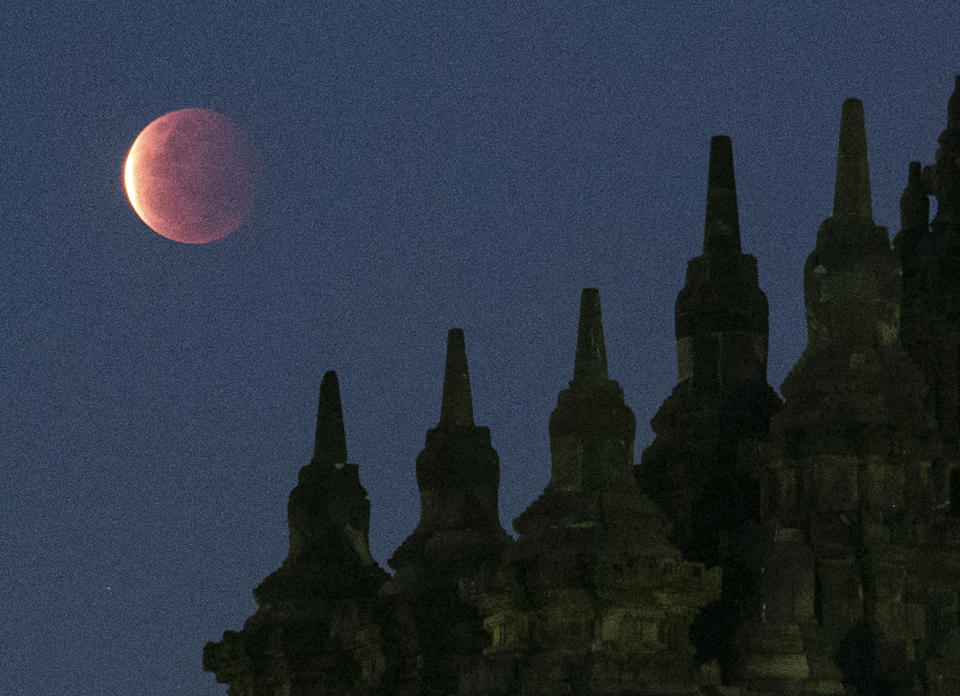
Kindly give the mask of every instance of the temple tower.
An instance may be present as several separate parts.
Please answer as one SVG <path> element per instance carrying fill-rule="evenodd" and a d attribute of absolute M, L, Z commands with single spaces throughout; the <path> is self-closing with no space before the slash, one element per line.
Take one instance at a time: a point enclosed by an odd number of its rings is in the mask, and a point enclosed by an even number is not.
<path fill-rule="evenodd" d="M 863 107 L 858 99 L 844 101 L 839 141 L 833 215 L 822 222 L 818 231 L 816 248 L 808 258 L 804 273 L 804 285 L 808 335 L 807 356 L 844 352 L 856 348 L 884 348 L 897 345 L 899 334 L 900 290 L 900 268 L 898 260 L 891 250 L 886 229 L 875 225 L 872 218 Z"/>
<path fill-rule="evenodd" d="M 475 425 L 464 335 L 461 329 L 449 330 L 440 419 L 436 427 L 427 432 L 425 447 L 417 458 L 416 467 L 422 512 L 419 524 L 388 561 L 397 572 L 383 590 L 391 611 L 396 656 L 390 666 L 391 694 L 415 696 L 426 693 L 455 693 L 463 663 L 480 654 L 488 639 L 475 608 L 464 599 L 460 586 L 468 578 L 498 564 L 505 548 L 511 541 L 498 520 L 499 457 L 491 445 L 489 428 Z"/>
<path fill-rule="evenodd" d="M 743 463 L 743 452 L 766 434 L 769 420 L 781 402 L 767 382 L 768 302 L 758 283 L 757 258 L 742 252 L 732 146 L 729 136 L 718 135 L 711 138 L 702 254 L 688 261 L 685 284 L 676 299 L 675 314 L 679 382 L 651 421 L 657 438 L 644 451 L 635 471 L 641 490 L 650 495 L 671 522 L 671 540 L 681 548 L 686 558 L 724 569 L 722 599 L 703 611 L 694 625 L 692 635 L 700 661 L 717 659 L 726 676 L 735 657 L 731 642 L 739 617 L 744 559 L 734 551 L 744 522 L 759 517 L 759 487 Z"/>
<path fill-rule="evenodd" d="M 496 571 L 474 580 L 470 591 L 490 638 L 490 645 L 464 675 L 462 696 L 497 694 L 560 694 L 693 693 L 697 687 L 688 630 L 697 610 L 719 595 L 719 571 L 707 572 L 701 564 L 688 563 L 666 537 L 666 522 L 656 506 L 638 491 L 631 471 L 635 418 L 623 400 L 622 388 L 608 376 L 598 290 L 583 290 L 572 381 L 558 396 L 557 407 L 550 416 L 551 478 L 542 495 L 513 522 L 520 536 Z"/>
<path fill-rule="evenodd" d="M 758 283 L 757 258 L 742 252 L 731 140 L 726 135 L 711 138 L 703 252 L 688 262 L 685 285 L 676 299 L 675 316 L 678 362 L 678 384 L 651 421 L 657 438 L 644 452 L 635 473 L 642 490 L 653 498 L 673 524 L 672 538 L 689 558 L 713 565 L 721 562 L 722 547 L 745 519 L 758 514 L 758 493 L 739 465 L 739 452 L 747 441 L 765 436 L 769 419 L 779 407 L 780 401 L 767 382 L 768 302 Z"/>
<path fill-rule="evenodd" d="M 535 535 L 557 526 L 602 524 L 604 507 L 597 504 L 601 497 L 624 493 L 632 499 L 637 495 L 632 469 L 635 417 L 623 399 L 623 392 L 618 383 L 609 379 L 598 290 L 589 288 L 582 290 L 573 379 L 558 395 L 557 406 L 550 416 L 551 476 L 544 493 L 514 521 L 514 527 L 522 535 Z M 561 517 L 575 515 L 561 524 Z"/>
<path fill-rule="evenodd" d="M 220 643 L 208 643 L 204 650 L 204 669 L 215 673 L 218 682 L 229 684 L 231 691 L 248 696 L 317 696 L 368 693 L 378 685 L 386 665 L 381 630 L 375 621 L 377 594 L 388 576 L 373 560 L 368 549 L 369 502 L 359 481 L 357 464 L 346 463 L 347 453 L 337 373 L 328 371 L 322 379 L 318 407 L 314 454 L 309 464 L 300 470 L 298 483 L 289 496 L 290 552 L 280 568 L 265 579 L 253 592 L 259 608 L 239 632 L 226 631 Z"/>
<path fill-rule="evenodd" d="M 924 382 L 900 344 L 901 266 L 885 230 L 872 220 L 863 107 L 859 100 L 847 99 L 842 108 L 833 215 L 822 222 L 804 270 L 804 292 L 808 333 L 807 348 L 782 385 L 785 406 L 771 421 L 769 442 L 757 474 L 763 483 L 763 523 L 756 544 L 774 549 L 778 540 L 793 540 L 795 559 L 809 558 L 813 585 L 795 586 L 791 611 L 781 619 L 784 636 L 789 629 L 801 638 L 811 680 L 817 677 L 813 668 L 821 657 L 818 633 L 822 631 L 830 654 L 844 671 L 844 681 L 864 693 L 914 694 L 922 679 L 927 597 L 924 584 L 912 570 L 920 560 L 916 548 L 929 542 L 927 523 L 939 504 L 932 483 L 940 450 L 933 420 L 926 415 Z M 751 620 L 756 622 L 763 601 L 757 600 Z M 792 576 L 806 574 L 800 559 Z"/>
<path fill-rule="evenodd" d="M 556 409 L 552 413 L 549 421 L 552 465 L 550 487 L 564 491 L 591 491 L 631 484 L 635 419 L 631 410 L 623 403 L 623 391 L 616 382 L 609 379 L 599 296 L 597 289 L 585 289 L 582 293 L 573 378 L 567 389 L 560 392 Z"/>
<path fill-rule="evenodd" d="M 431 572 L 439 565 L 454 573 L 463 571 L 500 551 L 507 538 L 498 517 L 499 457 L 491 445 L 489 428 L 475 425 L 464 335 L 462 329 L 450 329 L 448 337 L 440 420 L 436 427 L 427 431 L 425 448 L 417 457 L 416 467 L 421 507 L 420 523 L 397 550 L 389 563 L 402 576 L 425 569 Z"/>

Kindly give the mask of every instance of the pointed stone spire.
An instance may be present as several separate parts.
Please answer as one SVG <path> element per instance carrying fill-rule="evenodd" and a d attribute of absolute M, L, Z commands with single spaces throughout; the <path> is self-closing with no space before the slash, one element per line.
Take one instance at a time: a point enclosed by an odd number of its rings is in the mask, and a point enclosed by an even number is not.
<path fill-rule="evenodd" d="M 624 402 L 622 389 L 616 381 L 609 380 L 598 289 L 587 288 L 582 291 L 574 376 L 569 385 L 558 394 L 557 406 L 551 414 L 549 425 L 551 448 L 551 488 L 567 491 L 623 487 L 632 484 L 633 445 L 635 432 L 635 415 Z M 524 522 L 515 522 L 519 532 Z"/>
<path fill-rule="evenodd" d="M 843 102 L 838 149 L 836 180 L 833 214 L 834 218 L 846 218 L 872 222 L 872 211 L 863 106 L 861 100 L 852 98 Z"/>
<path fill-rule="evenodd" d="M 449 329 L 440 422 L 427 432 L 425 445 L 416 460 L 416 474 L 420 497 L 420 522 L 414 531 L 395 552 L 388 562 L 399 573 L 403 568 L 416 567 L 434 574 L 436 563 L 444 567 L 443 574 L 456 573 L 473 566 L 499 551 L 506 537 L 498 518 L 499 458 L 491 443 L 489 428 L 475 425 L 463 329 Z"/>
<path fill-rule="evenodd" d="M 914 161 L 909 164 L 908 182 L 900 199 L 901 221 L 901 229 L 910 232 L 921 232 L 926 230 L 929 219 L 929 201 L 924 189 L 922 178 L 922 167 L 920 162 Z"/>
<path fill-rule="evenodd" d="M 313 463 L 329 464 L 344 463 L 347 459 L 347 453 L 342 406 L 338 378 L 335 371 L 327 371 L 322 378 L 318 403 Z"/>
<path fill-rule="evenodd" d="M 947 130 L 960 129 L 960 75 L 955 75 L 955 88 L 948 102 Z"/>
<path fill-rule="evenodd" d="M 314 453 L 310 463 L 299 470 L 297 486 L 290 493 L 287 509 L 290 545 L 289 557 L 299 563 L 323 562 L 332 568 L 338 565 L 376 567 L 369 550 L 369 521 L 370 505 L 359 479 L 359 465 L 348 463 L 343 413 L 337 372 L 327 371 L 322 378 L 318 401 Z M 256 591 L 261 604 L 275 592 L 287 592 L 278 576 Z"/>
<path fill-rule="evenodd" d="M 605 382 L 609 380 L 603 331 L 599 293 L 596 288 L 584 288 L 581 295 L 580 313 L 574 371 L 574 380 L 590 382 Z"/>
<path fill-rule="evenodd" d="M 723 248 L 740 254 L 741 247 L 738 209 L 731 139 L 723 134 L 712 137 L 710 147 L 708 182 L 704 239 L 704 254 L 711 254 Z"/>
<path fill-rule="evenodd" d="M 441 409 L 440 426 L 474 426 L 473 407 L 463 329 L 452 328 L 448 334 L 445 374 Z"/>

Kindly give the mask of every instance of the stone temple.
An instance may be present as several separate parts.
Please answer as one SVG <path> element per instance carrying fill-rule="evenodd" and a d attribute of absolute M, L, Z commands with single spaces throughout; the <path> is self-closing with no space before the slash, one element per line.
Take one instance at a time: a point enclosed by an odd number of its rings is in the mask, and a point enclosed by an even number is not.
<path fill-rule="evenodd" d="M 463 331 L 449 331 L 441 414 L 415 464 L 422 506 L 419 525 L 390 558 L 393 576 L 378 566 L 368 550 L 369 501 L 347 454 L 337 375 L 328 371 L 320 388 L 314 455 L 289 497 L 289 556 L 253 591 L 259 608 L 242 627 L 205 646 L 202 665 L 235 696 L 779 696 L 835 694 L 850 696 L 960 696 L 960 79 L 958 75 L 933 164 L 909 163 L 896 238 L 873 222 L 862 103 L 852 98 L 842 105 L 833 211 L 821 223 L 803 272 L 808 344 L 777 394 L 767 382 L 768 304 L 758 284 L 758 259 L 742 251 L 731 139 L 718 135 L 711 141 L 703 252 L 690 260 L 675 310 L 679 381 L 651 422 L 656 438 L 637 459 L 634 452 L 635 418 L 608 369 L 598 291 L 583 290 L 573 376 L 550 417 L 551 479 L 541 495 L 513 522 L 517 537 L 507 535 L 498 518 L 499 461 L 487 428 L 475 424 Z"/>

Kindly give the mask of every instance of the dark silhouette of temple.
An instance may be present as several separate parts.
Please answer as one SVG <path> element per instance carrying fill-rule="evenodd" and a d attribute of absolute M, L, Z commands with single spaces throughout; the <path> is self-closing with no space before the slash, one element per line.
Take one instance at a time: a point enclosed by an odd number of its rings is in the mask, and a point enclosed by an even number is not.
<path fill-rule="evenodd" d="M 901 205 L 901 228 L 894 240 L 873 222 L 862 103 L 852 98 L 843 103 L 833 211 L 822 223 L 803 272 L 809 343 L 777 394 L 767 382 L 768 304 L 758 284 L 757 260 L 742 251 L 731 141 L 719 135 L 711 142 L 703 253 L 690 260 L 675 310 L 679 381 L 652 421 L 656 440 L 634 461 L 635 418 L 608 372 L 598 290 L 583 290 L 573 376 L 550 417 L 551 479 L 542 494 L 514 522 L 517 538 L 508 537 L 498 519 L 499 462 L 487 428 L 475 425 L 463 332 L 449 331 L 441 416 L 415 463 L 422 504 L 420 523 L 389 561 L 393 577 L 377 566 L 368 549 L 369 501 L 347 456 L 337 376 L 328 371 L 320 387 L 315 452 L 289 499 L 290 550 L 286 561 L 253 591 L 260 609 L 237 631 L 204 649 L 203 666 L 235 696 L 570 696 L 764 695 L 955 696 L 960 693 L 960 79 L 958 75 L 934 165 L 910 163 Z"/>

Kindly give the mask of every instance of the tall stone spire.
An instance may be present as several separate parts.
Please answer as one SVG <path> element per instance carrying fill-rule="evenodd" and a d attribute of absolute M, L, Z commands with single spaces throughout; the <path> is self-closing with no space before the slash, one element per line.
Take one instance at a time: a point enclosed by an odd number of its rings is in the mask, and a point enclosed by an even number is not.
<path fill-rule="evenodd" d="M 305 693 L 300 686 L 291 690 L 291 685 L 311 684 L 310 694 L 370 693 L 370 685 L 379 680 L 378 665 L 383 662 L 383 646 L 378 637 L 377 615 L 378 593 L 389 578 L 371 556 L 368 543 L 370 505 L 359 479 L 358 466 L 347 462 L 343 418 L 337 374 L 331 371 L 324 374 L 320 387 L 314 457 L 299 472 L 298 483 L 290 493 L 288 505 L 289 552 L 282 564 L 252 591 L 259 609 L 244 623 L 241 631 L 226 631 L 221 641 L 204 646 L 203 669 L 215 673 L 218 682 L 229 684 L 231 692 L 248 694 Z M 317 665 L 324 665 L 328 673 L 318 680 Z"/>
<path fill-rule="evenodd" d="M 588 288 L 582 291 L 573 381 L 558 396 L 557 406 L 550 418 L 550 431 L 552 462 L 551 486 L 561 490 L 592 490 L 631 483 L 635 421 L 634 413 L 624 403 L 622 390 L 617 382 L 608 378 L 606 354 L 598 289 Z"/>
<path fill-rule="evenodd" d="M 635 415 L 625 403 L 621 386 L 608 376 L 599 292 L 594 287 L 582 290 L 573 378 L 558 395 L 556 408 L 551 412 L 549 423 L 551 466 L 550 480 L 543 494 L 514 521 L 514 528 L 522 535 L 536 535 L 559 526 L 577 524 L 602 524 L 604 516 L 613 513 L 611 507 L 604 509 L 586 501 L 611 494 L 635 495 L 636 489 L 632 473 L 635 430 Z"/>
<path fill-rule="evenodd" d="M 833 216 L 839 218 L 847 218 L 872 222 L 872 212 L 863 106 L 859 99 L 851 98 L 843 102 L 838 150 Z"/>
<path fill-rule="evenodd" d="M 474 425 L 472 401 L 463 329 L 455 328 L 448 332 L 445 372 L 440 419 L 437 426 L 427 431 L 425 447 L 417 457 L 416 469 L 421 505 L 420 522 L 414 531 L 397 550 L 388 563 L 399 572 L 405 568 L 425 568 L 439 562 L 453 572 L 479 562 L 497 552 L 506 536 L 498 520 L 499 457 L 491 445 L 489 428 Z"/>
<path fill-rule="evenodd" d="M 328 370 L 322 378 L 318 400 L 314 452 L 311 462 L 300 470 L 298 484 L 291 492 L 288 504 L 288 514 L 291 557 L 300 556 L 313 557 L 327 553 L 332 546 L 339 545 L 342 552 L 349 547 L 360 562 L 365 565 L 374 564 L 368 546 L 370 505 L 359 479 L 359 471 L 356 464 L 347 464 L 347 450 L 339 384 L 336 372 Z"/>
<path fill-rule="evenodd" d="M 711 137 L 704 237 L 704 254 L 712 254 L 722 249 L 737 253 L 741 252 L 739 220 L 731 138 L 724 134 Z"/>
<path fill-rule="evenodd" d="M 347 451 L 343 415 L 338 378 L 335 371 L 327 371 L 322 378 L 318 400 L 314 451 L 312 463 L 319 464 L 334 464 L 347 462 Z"/>
<path fill-rule="evenodd" d="M 510 540 L 498 520 L 499 458 L 491 444 L 490 429 L 474 424 L 470 384 L 463 331 L 457 328 L 448 331 L 445 372 L 440 422 L 426 433 L 426 442 L 416 461 L 416 474 L 420 497 L 420 522 L 387 562 L 397 572 L 381 593 L 409 603 L 402 635 L 420 650 L 402 670 L 407 670 L 405 688 L 388 693 L 456 693 L 461 663 L 484 638 L 483 627 L 472 606 L 466 604 L 459 588 L 462 580 L 497 565 Z"/>
<path fill-rule="evenodd" d="M 731 139 L 720 134 L 711 139 L 703 253 L 687 261 L 685 282 L 675 302 L 678 378 L 676 386 L 650 422 L 656 436 L 634 468 L 640 491 L 651 497 L 670 522 L 670 538 L 683 552 L 686 559 L 722 568 L 722 597 L 711 613 L 711 631 L 699 631 L 696 640 L 697 655 L 706 660 L 719 656 L 723 669 L 727 670 L 733 635 L 743 599 L 742 573 L 737 556 L 729 552 L 730 541 L 739 537 L 743 524 L 757 516 L 759 485 L 752 479 L 747 455 L 766 434 L 770 418 L 780 406 L 779 398 L 767 382 L 768 302 L 759 286 L 757 258 L 742 252 Z"/>
<path fill-rule="evenodd" d="M 718 135 L 711 138 L 703 254 L 688 261 L 685 285 L 677 297 L 675 308 L 675 332 L 677 340 L 679 381 L 691 380 L 697 390 L 718 392 L 748 382 L 769 390 L 766 384 L 768 309 L 766 297 L 758 285 L 757 261 L 753 256 L 742 253 L 741 246 L 731 140 L 728 136 Z"/>
<path fill-rule="evenodd" d="M 817 232 L 816 247 L 808 257 L 804 272 L 805 303 L 808 332 L 807 352 L 827 351 L 839 355 L 855 346 L 888 345 L 897 342 L 899 333 L 901 292 L 899 259 L 893 254 L 887 229 L 874 224 L 872 217 L 863 108 L 859 99 L 846 99 L 842 108 L 837 161 L 836 188 L 832 215 L 822 222 Z M 782 392 L 785 396 L 789 386 L 785 382 Z"/>
<path fill-rule="evenodd" d="M 474 426 L 473 407 L 463 329 L 453 328 L 448 333 L 445 372 L 442 399 L 440 425 L 453 426 Z"/>
<path fill-rule="evenodd" d="M 591 382 L 604 381 L 608 380 L 607 362 L 599 296 L 599 290 L 591 288 L 582 290 L 577 342 L 574 371 L 574 379 Z"/>

